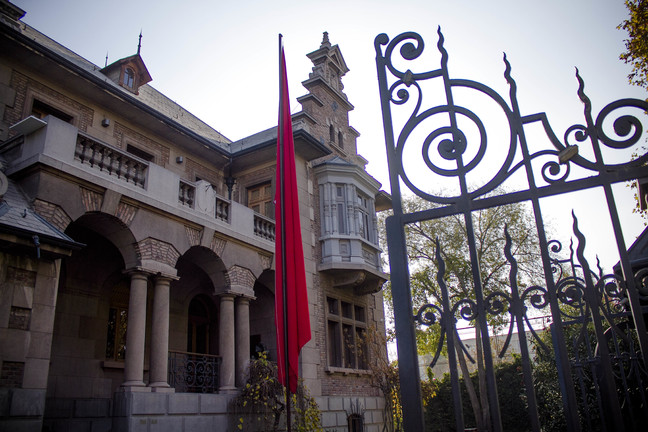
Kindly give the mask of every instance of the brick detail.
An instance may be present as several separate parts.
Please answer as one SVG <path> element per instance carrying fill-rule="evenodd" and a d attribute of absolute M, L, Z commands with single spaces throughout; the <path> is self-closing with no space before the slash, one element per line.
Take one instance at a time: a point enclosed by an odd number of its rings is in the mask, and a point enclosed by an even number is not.
<path fill-rule="evenodd" d="M 81 198 L 84 208 L 86 212 L 100 211 L 103 199 L 102 195 L 94 191 L 81 187 L 80 188 L 81 194 Z"/>
<path fill-rule="evenodd" d="M 210 247 L 210 248 L 214 253 L 220 257 L 222 256 L 225 247 L 227 242 L 226 240 L 215 235 L 214 235 L 211 242 Z"/>
<path fill-rule="evenodd" d="M 185 230 L 189 244 L 192 246 L 196 246 L 200 244 L 202 230 L 201 230 L 187 226 L 185 226 Z"/>
<path fill-rule="evenodd" d="M 24 370 L 25 364 L 22 362 L 2 361 L 2 367 L 0 371 L 0 388 L 21 388 L 23 382 Z"/>
<path fill-rule="evenodd" d="M 65 231 L 65 230 L 72 220 L 61 207 L 55 204 L 40 200 L 41 199 L 35 199 L 34 204 L 34 210 L 41 216 L 61 231 Z"/>
<path fill-rule="evenodd" d="M 142 260 L 151 260 L 159 262 L 175 267 L 180 254 L 171 244 L 149 237 L 138 243 L 140 255 Z"/>
<path fill-rule="evenodd" d="M 249 270 L 240 266 L 234 265 L 228 270 L 227 274 L 227 278 L 230 286 L 236 285 L 237 286 L 242 286 L 246 287 L 253 288 L 255 283 L 256 279 L 253 273 Z"/>
<path fill-rule="evenodd" d="M 136 215 L 138 209 L 137 207 L 121 202 L 120 202 L 117 209 L 116 216 L 128 227 Z"/>
<path fill-rule="evenodd" d="M 212 168 L 201 164 L 195 160 L 187 157 L 185 164 L 185 175 L 188 180 L 195 181 L 199 178 L 208 182 L 211 183 L 216 193 L 222 196 L 227 196 L 227 189 L 224 184 L 223 175 Z"/>
<path fill-rule="evenodd" d="M 33 94 L 38 99 L 40 94 L 44 103 L 55 103 L 56 107 L 75 116 L 75 126 L 85 133 L 92 124 L 94 113 L 92 109 L 46 86 L 39 82 L 35 81 L 23 74 L 14 70 L 11 79 L 11 86 L 16 92 L 15 102 L 13 107 L 6 107 L 4 119 L 9 124 L 14 124 L 29 114 L 28 110 L 32 103 L 28 94 Z M 12 136 L 18 134 L 13 131 Z"/>
<path fill-rule="evenodd" d="M 261 265 L 264 270 L 270 269 L 272 264 L 272 256 L 259 253 L 259 258 L 261 262 Z"/>
<path fill-rule="evenodd" d="M 12 329 L 26 330 L 30 330 L 31 313 L 31 309 L 24 308 L 12 306 L 10 312 L 8 327 Z"/>
<path fill-rule="evenodd" d="M 170 157 L 170 152 L 169 148 L 131 129 L 119 122 L 115 122 L 114 133 L 113 135 L 116 140 L 116 146 L 125 151 L 126 151 L 127 145 L 131 143 L 136 147 L 154 156 L 154 162 L 159 165 L 164 166 L 168 165 Z"/>

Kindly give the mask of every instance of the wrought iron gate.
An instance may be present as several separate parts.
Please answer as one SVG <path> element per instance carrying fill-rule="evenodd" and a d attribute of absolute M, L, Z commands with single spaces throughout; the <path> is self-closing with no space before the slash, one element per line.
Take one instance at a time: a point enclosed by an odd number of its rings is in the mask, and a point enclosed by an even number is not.
<path fill-rule="evenodd" d="M 505 56 L 505 76 L 509 89 L 509 101 L 479 82 L 450 78 L 443 36 L 439 28 L 437 48 L 441 59 L 440 69 L 412 72 L 424 52 L 424 41 L 417 33 L 404 33 L 391 40 L 383 33 L 374 40 L 394 213 L 386 222 L 401 385 L 405 431 L 414 432 L 424 431 L 415 331 L 416 325 L 439 325 L 446 344 L 451 373 L 456 431 L 465 429 L 454 346 L 457 317 L 465 306 L 481 332 L 490 416 L 489 430 L 503 430 L 486 315 L 507 314 L 512 330 L 519 332 L 522 368 L 530 425 L 535 432 L 541 429 L 533 380 L 531 357 L 524 337 L 530 328 L 528 319 L 533 310 L 548 305 L 552 320 L 551 333 L 566 425 L 569 430 L 631 430 L 648 423 L 647 389 L 648 341 L 645 319 L 648 313 L 647 271 L 631 268 L 611 185 L 648 176 L 648 153 L 621 163 L 606 163 L 602 148 L 627 149 L 644 139 L 640 118 L 626 113 L 627 108 L 648 112 L 647 102 L 628 98 L 608 104 L 595 119 L 580 76 L 578 94 L 584 105 L 584 123 L 569 127 L 561 140 L 555 135 L 544 113 L 524 115 L 520 112 L 510 65 Z M 427 305 L 413 314 L 405 234 L 406 225 L 453 215 L 463 218 L 470 253 L 475 300 L 449 298 L 445 285 L 443 261 L 438 250 L 438 283 L 444 294 L 440 305 Z M 507 290 L 486 296 L 482 290 L 472 214 L 483 209 L 523 202 L 533 208 L 545 279 L 528 288 L 517 287 L 516 260 L 509 241 L 504 252 L 510 265 L 510 285 Z M 573 216 L 573 231 L 578 241 L 566 258 L 552 255 L 560 248 L 546 236 L 540 199 L 590 188 L 602 189 L 612 225 L 620 259 L 619 274 L 605 275 L 591 268 L 584 255 L 585 238 L 578 229 L 578 219 Z M 481 118 L 470 109 L 455 103 L 455 92 L 474 91 L 497 106 L 510 128 L 505 141 L 487 146 L 487 129 Z M 539 124 L 554 148 L 533 151 L 529 148 L 525 126 Z M 401 187 L 430 203 L 429 207 L 409 214 L 404 208 Z M 413 180 L 406 155 L 416 154 L 430 174 L 423 183 Z M 455 194 L 432 194 L 435 177 L 457 184 Z M 435 86 L 443 102 L 426 108 L 423 103 L 423 88 Z M 525 186 L 510 193 L 497 188 L 514 176 L 522 177 Z M 500 153 L 500 164 L 484 163 L 488 150 Z M 608 136 L 609 122 L 613 121 L 613 137 Z M 589 157 L 578 153 L 588 145 Z M 464 133 L 464 125 L 472 128 L 472 134 Z M 404 117 L 398 110 L 409 107 Z M 443 239 L 439 239 L 437 248 L 443 248 Z M 539 342 L 539 349 L 551 350 Z"/>

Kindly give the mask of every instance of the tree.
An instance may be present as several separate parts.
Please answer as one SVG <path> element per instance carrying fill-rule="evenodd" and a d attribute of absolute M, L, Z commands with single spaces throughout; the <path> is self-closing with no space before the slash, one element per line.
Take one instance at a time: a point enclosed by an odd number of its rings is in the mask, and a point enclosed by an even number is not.
<path fill-rule="evenodd" d="M 410 266 L 412 298 L 415 313 L 426 304 L 442 306 L 442 293 L 436 277 L 438 270 L 435 253 L 437 237 L 441 245 L 441 256 L 445 263 L 445 280 L 452 303 L 475 299 L 470 256 L 465 223 L 462 214 L 445 218 L 414 223 L 405 227 L 407 250 Z M 509 264 L 504 255 L 505 239 L 505 225 L 512 240 L 512 252 L 518 263 L 518 283 L 521 288 L 543 279 L 542 265 L 533 215 L 524 203 L 486 209 L 472 214 L 484 297 L 497 292 L 509 294 Z M 480 337 L 482 333 L 474 320 L 479 377 L 478 384 L 479 394 L 468 385 L 468 395 L 479 430 L 488 430 L 490 423 L 488 402 Z M 416 330 L 419 354 L 435 354 L 441 336 L 439 324 L 426 327 L 421 326 Z M 429 208 L 431 203 L 416 197 L 405 199 L 403 212 L 410 213 Z M 489 325 L 499 327 L 511 319 L 508 314 L 489 315 Z M 465 357 L 456 343 L 458 357 L 465 383 L 469 383 Z M 495 194 L 504 192 L 500 190 Z"/>
<path fill-rule="evenodd" d="M 648 0 L 626 0 L 625 3 L 629 13 L 629 18 L 623 21 L 617 28 L 627 31 L 629 37 L 625 41 L 625 45 L 626 51 L 619 56 L 626 64 L 632 64 L 632 72 L 627 76 L 630 83 L 644 88 L 648 88 Z M 640 214 L 648 221 L 648 210 L 641 210 L 640 200 L 637 182 L 632 182 L 629 186 L 635 190 L 636 207 L 632 211 Z M 640 150 L 631 156 L 634 159 L 640 155 Z M 645 151 L 648 149 L 643 145 L 641 151 Z"/>
<path fill-rule="evenodd" d="M 630 15 L 628 19 L 624 20 L 617 28 L 628 31 L 628 39 L 625 40 L 625 45 L 626 51 L 619 56 L 626 64 L 631 64 L 633 68 L 628 77 L 630 83 L 639 86 L 644 87 L 648 87 L 648 0 L 626 0 L 625 3 Z"/>

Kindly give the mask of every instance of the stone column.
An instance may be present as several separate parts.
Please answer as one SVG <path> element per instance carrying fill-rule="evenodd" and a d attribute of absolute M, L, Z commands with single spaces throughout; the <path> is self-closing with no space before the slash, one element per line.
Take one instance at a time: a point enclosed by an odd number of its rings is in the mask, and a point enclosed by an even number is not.
<path fill-rule="evenodd" d="M 132 389 L 140 387 L 146 388 L 143 379 L 145 343 L 146 312 L 147 292 L 147 276 L 144 272 L 134 271 L 130 273 L 131 280 L 130 289 L 127 330 L 126 353 L 124 375 L 125 382 L 121 386 Z"/>
<path fill-rule="evenodd" d="M 219 391 L 222 393 L 228 393 L 236 390 L 235 383 L 235 334 L 234 311 L 234 294 L 223 294 L 220 298 L 219 346 L 219 355 L 221 356 L 220 379 L 220 384 Z"/>
<path fill-rule="evenodd" d="M 238 297 L 236 303 L 236 318 L 235 322 L 236 326 L 235 332 L 236 336 L 236 386 L 240 388 L 244 385 L 245 376 L 250 357 L 250 331 L 249 308 L 249 303 L 250 299 L 246 297 Z"/>
<path fill-rule="evenodd" d="M 168 362 L 169 330 L 169 301 L 170 285 L 171 279 L 167 277 L 159 276 L 155 278 L 155 284 L 152 317 L 151 345 L 150 362 L 150 382 L 149 386 L 153 388 L 153 391 L 167 391 L 172 390 L 167 382 Z"/>

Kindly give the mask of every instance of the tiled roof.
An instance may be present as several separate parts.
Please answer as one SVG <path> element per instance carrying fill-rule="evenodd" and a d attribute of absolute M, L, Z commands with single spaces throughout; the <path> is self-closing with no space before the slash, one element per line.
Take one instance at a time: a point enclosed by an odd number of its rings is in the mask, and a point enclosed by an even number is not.
<path fill-rule="evenodd" d="M 85 71 L 123 95 L 126 99 L 133 98 L 144 104 L 189 130 L 223 148 L 228 149 L 229 139 L 151 86 L 147 84 L 139 88 L 139 94 L 135 95 L 118 85 L 100 72 L 101 68 L 26 24 L 21 22 L 20 31 L 25 36 L 49 51 L 59 56 Z"/>
<path fill-rule="evenodd" d="M 26 233 L 38 235 L 43 238 L 47 238 L 66 243 L 75 244 L 74 240 L 48 222 L 34 211 L 31 207 L 27 199 L 19 187 L 10 178 L 8 181 L 8 189 L 0 201 L 0 230 L 5 231 L 22 231 Z"/>

